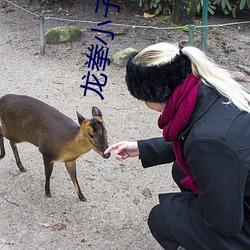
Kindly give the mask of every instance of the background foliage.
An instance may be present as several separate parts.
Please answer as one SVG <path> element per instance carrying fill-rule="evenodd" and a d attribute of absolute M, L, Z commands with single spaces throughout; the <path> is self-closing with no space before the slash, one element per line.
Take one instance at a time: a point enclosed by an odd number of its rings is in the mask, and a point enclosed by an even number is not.
<path fill-rule="evenodd" d="M 208 10 L 211 15 L 215 14 L 216 10 L 220 9 L 222 10 L 224 14 L 230 14 L 234 17 L 236 17 L 237 13 L 237 11 L 241 11 L 245 9 L 250 9 L 250 0 L 208 0 Z M 172 1 L 175 1 L 173 0 L 130 0 L 132 1 L 136 1 L 139 7 L 143 7 L 145 11 L 150 12 L 151 12 L 157 15 L 161 13 L 165 15 L 171 15 L 172 5 Z M 37 0 L 42 4 L 51 4 L 53 3 L 60 2 L 60 0 Z M 197 7 L 197 13 L 200 13 L 202 9 L 203 4 L 203 0 L 199 0 Z M 191 0 L 186 0 L 189 1 L 193 1 Z"/>
<path fill-rule="evenodd" d="M 208 10 L 210 14 L 214 15 L 217 8 L 220 8 L 223 12 L 225 14 L 230 14 L 234 17 L 236 17 L 237 11 L 240 11 L 246 8 L 250 9 L 250 0 L 208 0 Z M 171 4 L 173 0 L 133 0 L 136 1 L 140 7 L 145 7 L 143 8 L 147 11 L 154 11 L 155 14 L 163 13 L 164 14 L 171 14 L 172 4 Z M 197 6 L 197 13 L 200 13 L 202 9 L 203 4 L 203 0 L 199 0 L 199 2 Z M 193 0 L 189 0 L 187 1 L 191 1 Z"/>

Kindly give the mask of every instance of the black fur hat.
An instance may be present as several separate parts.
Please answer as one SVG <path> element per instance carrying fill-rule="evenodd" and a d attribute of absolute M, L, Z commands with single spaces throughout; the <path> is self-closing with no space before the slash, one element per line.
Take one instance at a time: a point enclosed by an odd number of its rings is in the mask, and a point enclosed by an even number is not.
<path fill-rule="evenodd" d="M 181 52 L 179 56 L 178 53 L 170 62 L 152 66 L 146 66 L 139 64 L 134 63 L 134 54 L 129 60 L 126 67 L 126 81 L 129 92 L 130 91 L 131 95 L 140 100 L 144 101 L 160 103 L 165 103 L 170 96 L 173 92 L 175 88 L 181 84 L 191 72 L 191 63 L 190 59 Z"/>

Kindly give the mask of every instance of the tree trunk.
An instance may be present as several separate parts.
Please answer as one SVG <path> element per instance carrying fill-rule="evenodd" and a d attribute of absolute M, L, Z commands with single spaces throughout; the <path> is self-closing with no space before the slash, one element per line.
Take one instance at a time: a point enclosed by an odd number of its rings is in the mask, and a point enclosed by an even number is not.
<path fill-rule="evenodd" d="M 172 23 L 179 25 L 193 24 L 195 16 L 196 12 L 196 8 L 198 3 L 198 0 L 173 0 L 172 2 L 173 4 L 171 16 L 171 19 Z"/>

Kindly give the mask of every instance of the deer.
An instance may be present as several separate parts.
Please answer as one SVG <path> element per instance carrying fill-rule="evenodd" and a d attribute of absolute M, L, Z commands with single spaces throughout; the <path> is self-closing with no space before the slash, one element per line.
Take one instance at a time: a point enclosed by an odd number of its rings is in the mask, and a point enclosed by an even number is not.
<path fill-rule="evenodd" d="M 107 133 L 101 111 L 95 106 L 92 107 L 92 119 L 84 118 L 77 110 L 76 112 L 79 125 L 70 118 L 46 103 L 32 97 L 24 95 L 8 94 L 0 97 L 0 120 L 1 124 L 0 129 L 0 160 L 5 156 L 4 138 L 8 139 L 12 148 L 17 166 L 22 173 L 26 171 L 21 162 L 17 147 L 17 143 L 27 142 L 36 146 L 42 155 L 45 171 L 45 193 L 47 197 L 51 197 L 50 186 L 50 178 L 53 170 L 54 162 L 64 162 L 68 173 L 74 185 L 77 195 L 81 201 L 87 201 L 82 193 L 77 179 L 76 168 L 76 160 L 82 155 L 88 152 L 92 149 L 105 159 L 110 158 L 110 153 L 104 155 L 104 151 L 108 148 L 108 140 Z"/>

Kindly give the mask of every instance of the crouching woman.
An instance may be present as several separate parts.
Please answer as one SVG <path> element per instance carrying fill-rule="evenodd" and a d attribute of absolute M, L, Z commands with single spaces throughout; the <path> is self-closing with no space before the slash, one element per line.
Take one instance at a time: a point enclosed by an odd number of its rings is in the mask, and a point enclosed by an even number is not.
<path fill-rule="evenodd" d="M 250 94 L 233 80 L 228 72 L 216 64 L 197 48 L 188 46 L 180 49 L 175 45 L 167 43 L 161 43 L 147 47 L 129 60 L 126 69 L 126 81 L 128 89 L 134 97 L 144 102 L 151 109 L 161 112 L 157 125 L 162 129 L 163 138 L 154 138 L 135 142 L 123 141 L 110 146 L 105 153 L 114 150 L 117 158 L 122 161 L 128 157 L 139 157 L 144 168 L 166 163 L 173 162 L 172 173 L 174 180 L 180 188 L 180 192 L 163 194 L 159 194 L 159 204 L 152 209 L 148 219 L 148 224 L 152 234 L 163 248 L 171 250 L 179 249 L 198 250 L 250 250 L 250 105 Z"/>

